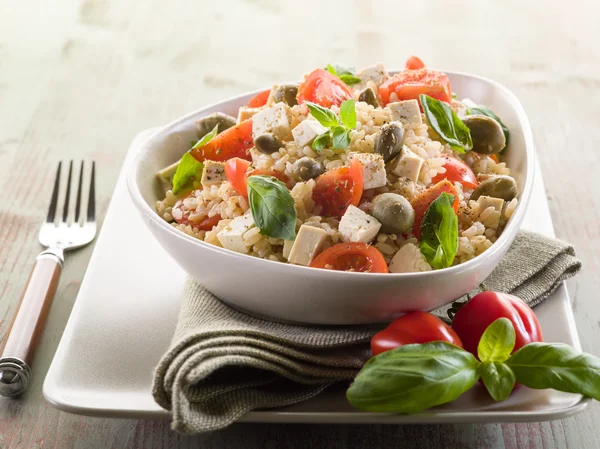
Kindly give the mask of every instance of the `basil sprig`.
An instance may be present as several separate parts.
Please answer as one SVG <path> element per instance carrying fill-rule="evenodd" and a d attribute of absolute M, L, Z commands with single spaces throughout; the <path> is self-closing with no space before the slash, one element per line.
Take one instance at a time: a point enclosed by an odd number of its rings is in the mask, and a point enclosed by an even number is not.
<path fill-rule="evenodd" d="M 355 100 L 351 99 L 343 102 L 340 106 L 340 114 L 339 118 L 334 112 L 329 109 L 308 101 L 305 102 L 310 111 L 311 115 L 324 127 L 328 129 L 320 135 L 315 138 L 312 144 L 312 148 L 319 151 L 330 145 L 335 149 L 343 149 L 349 147 L 350 143 L 350 131 L 356 127 L 357 119 L 355 104 Z"/>
<path fill-rule="evenodd" d="M 510 133 L 508 128 L 504 124 L 498 116 L 490 109 L 483 105 L 475 105 L 477 106 L 467 108 L 466 113 L 468 115 L 472 115 L 479 114 L 487 116 L 497 121 L 500 125 L 502 129 L 505 136 L 506 145 L 508 145 Z"/>
<path fill-rule="evenodd" d="M 449 343 L 440 341 L 431 343 L 406 345 L 383 353 L 369 360 L 358 374 L 353 383 L 347 391 L 347 398 L 353 406 L 362 410 L 374 412 L 390 412 L 415 413 L 431 407 L 455 400 L 474 385 L 479 377 L 477 369 L 478 362 L 473 355 Z"/>
<path fill-rule="evenodd" d="M 173 186 L 172 191 L 175 195 L 188 186 L 188 182 L 192 177 L 199 178 L 202 176 L 203 164 L 192 156 L 191 151 L 204 145 L 205 145 L 217 135 L 218 131 L 218 125 L 216 125 L 211 132 L 207 134 L 197 141 L 188 152 L 184 154 L 177 167 L 177 169 L 173 178 Z"/>
<path fill-rule="evenodd" d="M 350 86 L 361 82 L 361 79 L 355 76 L 354 69 L 336 65 L 337 66 L 333 66 L 329 63 L 326 68 L 327 71 L 338 77 L 346 84 Z"/>
<path fill-rule="evenodd" d="M 292 197 L 290 192 L 282 182 L 273 177 L 261 175 L 249 176 L 247 181 L 249 202 L 254 220 L 256 225 L 261 231 L 261 233 L 270 237 L 288 240 L 294 240 L 296 233 L 296 222 L 297 216 L 294 199 Z"/>
<path fill-rule="evenodd" d="M 451 266 L 453 262 L 458 249 L 458 218 L 452 206 L 456 196 L 446 193 L 442 193 L 437 199 L 433 201 L 425 213 L 421 226 L 420 251 L 431 266 L 436 269 L 445 268 Z"/>
<path fill-rule="evenodd" d="M 472 140 L 469 128 L 461 121 L 449 105 L 424 94 L 420 94 L 419 98 L 428 122 L 435 132 L 457 152 L 464 153 L 471 150 L 473 146 Z"/>
<path fill-rule="evenodd" d="M 580 352 L 563 343 L 530 343 L 510 355 L 515 343 L 515 332 L 511 321 L 506 318 L 500 318 L 492 323 L 482 336 L 478 348 L 479 362 L 474 356 L 463 349 L 446 342 L 406 345 L 385 352 L 369 360 L 361 370 L 347 392 L 347 398 L 354 407 L 367 411 L 384 412 L 417 413 L 431 407 L 452 401 L 469 389 L 481 378 L 491 397 L 500 402 L 507 398 L 517 382 L 534 389 L 551 389 L 580 394 L 600 400 L 600 358 Z"/>

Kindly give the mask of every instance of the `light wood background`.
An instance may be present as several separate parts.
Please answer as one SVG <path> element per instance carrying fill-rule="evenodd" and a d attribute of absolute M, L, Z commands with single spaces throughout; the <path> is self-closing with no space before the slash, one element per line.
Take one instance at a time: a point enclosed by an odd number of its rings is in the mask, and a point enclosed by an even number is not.
<path fill-rule="evenodd" d="M 297 0 L 147 1 L 91 0 L 31 1 L 0 0 L 0 337 L 5 333 L 37 252 L 37 229 L 47 207 L 56 162 L 64 158 L 95 159 L 98 171 L 98 209 L 101 223 L 130 140 L 141 129 L 162 124 L 205 104 L 252 89 L 287 80 L 330 62 L 359 66 L 379 61 L 398 68 L 410 54 L 417 54 L 431 66 L 476 73 L 496 79 L 511 88 L 523 102 L 532 123 L 557 235 L 573 243 L 585 264 L 583 273 L 568 283 L 584 350 L 600 355 L 600 276 L 600 178 L 600 38 L 598 32 L 598 0 L 424 1 Z M 0 399 L 0 448 L 255 448 L 286 447 L 371 448 L 394 447 L 429 448 L 600 448 L 600 406 L 595 404 L 578 416 L 554 422 L 522 424 L 411 426 L 237 425 L 209 436 L 187 438 L 170 432 L 168 423 L 85 418 L 55 411 L 42 400 L 41 383 L 57 346 L 93 249 L 93 245 L 69 255 L 35 366 L 33 386 L 21 400 Z"/>

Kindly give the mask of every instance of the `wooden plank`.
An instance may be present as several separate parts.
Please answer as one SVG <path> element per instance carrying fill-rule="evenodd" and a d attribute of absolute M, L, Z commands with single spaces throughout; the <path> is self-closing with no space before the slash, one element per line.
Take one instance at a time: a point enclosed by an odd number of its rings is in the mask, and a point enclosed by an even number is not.
<path fill-rule="evenodd" d="M 362 66 L 379 60 L 397 68 L 409 54 L 417 54 L 434 66 L 483 74 L 507 84 L 520 97 L 532 121 L 557 235 L 574 244 L 586 266 L 582 274 L 569 283 L 583 349 L 598 354 L 600 311 L 594 299 L 600 288 L 600 278 L 594 275 L 600 268 L 600 189 L 597 179 L 580 171 L 599 167 L 600 103 L 594 100 L 600 89 L 600 41 L 597 37 L 598 2 L 586 1 L 479 2 L 474 0 L 382 2 L 239 0 L 224 2 L 120 2 L 116 0 L 72 0 L 42 4 L 0 0 L 0 287 L 0 335 L 6 331 L 39 247 L 36 240 L 37 227 L 48 202 L 48 187 L 57 160 L 75 158 L 95 159 L 98 167 L 98 212 L 103 217 L 129 140 L 142 128 L 164 123 L 195 108 L 247 90 L 297 78 L 298 74 L 332 61 Z M 413 426 L 331 426 L 242 424 L 209 436 L 183 437 L 169 431 L 167 422 L 113 420 L 78 417 L 59 412 L 45 404 L 40 393 L 43 377 L 55 352 L 94 245 L 69 255 L 42 345 L 39 351 L 31 390 L 20 400 L 0 399 L 0 448 L 59 448 L 284 447 L 381 447 L 400 443 L 405 447 L 563 448 L 600 447 L 600 408 L 596 403 L 579 416 L 549 423 L 477 425 Z"/>

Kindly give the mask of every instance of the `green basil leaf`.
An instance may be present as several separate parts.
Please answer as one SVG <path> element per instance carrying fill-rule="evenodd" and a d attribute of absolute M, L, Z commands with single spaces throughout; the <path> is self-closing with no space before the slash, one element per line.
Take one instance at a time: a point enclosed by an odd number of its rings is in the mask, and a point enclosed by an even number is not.
<path fill-rule="evenodd" d="M 473 145 L 469 128 L 461 121 L 453 110 L 445 103 L 430 97 L 422 93 L 419 97 L 425 115 L 429 123 L 436 133 L 456 151 L 464 153 L 472 149 Z"/>
<path fill-rule="evenodd" d="M 481 378 L 487 390 L 495 401 L 503 401 L 509 396 L 513 389 L 516 381 L 514 373 L 509 366 L 501 362 L 484 362 L 480 367 Z"/>
<path fill-rule="evenodd" d="M 363 367 L 346 393 L 347 398 L 351 405 L 359 409 L 372 412 L 389 412 L 416 413 L 431 407 L 453 401 L 475 384 L 479 377 L 478 362 L 474 356 L 463 349 L 446 342 L 439 341 L 430 343 L 405 345 L 383 353 L 369 360 Z"/>
<path fill-rule="evenodd" d="M 505 136 L 506 141 L 506 145 L 508 145 L 510 133 L 508 128 L 504 124 L 498 116 L 490 109 L 485 106 L 481 105 L 476 106 L 471 108 L 467 108 L 467 115 L 471 115 L 480 114 L 485 115 L 497 121 L 500 125 L 502 129 Z"/>
<path fill-rule="evenodd" d="M 499 318 L 487 327 L 480 339 L 477 350 L 479 359 L 483 362 L 503 362 L 508 359 L 515 345 L 516 336 L 513 324 L 508 318 Z"/>
<path fill-rule="evenodd" d="M 312 116 L 323 126 L 328 128 L 339 125 L 339 120 L 335 113 L 329 109 L 316 104 L 309 101 L 305 101 L 305 103 L 308 107 Z"/>
<path fill-rule="evenodd" d="M 337 70 L 330 64 L 329 63 L 326 67 L 326 70 L 330 73 L 336 76 L 338 76 Z"/>
<path fill-rule="evenodd" d="M 296 233 L 295 229 L 297 216 L 294 199 L 292 197 L 290 192 L 282 182 L 273 177 L 261 175 L 251 176 L 247 179 L 248 190 L 248 197 L 252 213 L 256 226 L 260 228 L 262 234 L 275 238 L 279 238 L 287 240 L 294 240 Z"/>
<path fill-rule="evenodd" d="M 350 146 L 350 139 L 349 132 L 345 127 L 339 126 L 332 129 L 333 140 L 332 149 L 342 149 L 346 148 Z"/>
<path fill-rule="evenodd" d="M 194 147 L 197 144 L 198 140 L 191 140 L 190 143 L 190 149 Z"/>
<path fill-rule="evenodd" d="M 445 268 L 451 266 L 458 249 L 458 218 L 452 206 L 455 196 L 447 193 L 442 193 L 437 199 L 433 201 L 425 213 L 421 226 L 420 251 L 431 266 L 436 269 Z"/>
<path fill-rule="evenodd" d="M 315 138 L 312 144 L 312 148 L 317 151 L 321 151 L 331 143 L 331 139 L 330 132 L 328 129 L 327 131 L 320 135 Z"/>
<path fill-rule="evenodd" d="M 349 130 L 354 129 L 357 123 L 357 117 L 355 105 L 355 99 L 351 99 L 343 102 L 340 106 L 340 118 L 344 126 Z"/>
<path fill-rule="evenodd" d="M 209 133 L 205 135 L 193 145 L 192 150 L 203 146 L 210 142 L 218 133 L 218 123 Z"/>
<path fill-rule="evenodd" d="M 185 188 L 189 180 L 193 177 L 200 178 L 202 174 L 203 164 L 196 160 L 188 151 L 182 158 L 177 167 L 177 169 L 173 178 L 173 185 L 172 192 L 177 195 L 181 190 Z"/>
<path fill-rule="evenodd" d="M 338 76 L 340 77 L 339 78 L 346 84 L 350 86 L 361 82 L 361 79 L 353 75 L 349 74 L 343 74 Z"/>
<path fill-rule="evenodd" d="M 528 387 L 536 389 L 543 389 L 550 388 L 561 391 L 580 394 L 600 400 L 600 358 L 584 353 L 579 352 L 570 346 L 562 343 L 531 343 L 517 350 L 506 362 L 515 374 L 516 381 Z"/>

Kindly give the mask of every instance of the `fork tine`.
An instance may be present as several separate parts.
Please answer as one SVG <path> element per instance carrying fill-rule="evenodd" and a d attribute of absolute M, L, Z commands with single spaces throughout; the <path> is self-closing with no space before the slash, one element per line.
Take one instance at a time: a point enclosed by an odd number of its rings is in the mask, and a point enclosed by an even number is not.
<path fill-rule="evenodd" d="M 90 185 L 88 204 L 87 217 L 88 222 L 93 222 L 95 219 L 95 163 L 93 160 L 92 165 Z"/>
<path fill-rule="evenodd" d="M 71 181 L 72 176 L 73 160 L 70 161 L 70 162 L 68 174 L 67 187 L 64 205 L 63 210 L 63 222 L 66 222 L 67 220 L 69 208 L 70 199 Z"/>
<path fill-rule="evenodd" d="M 57 170 L 50 204 L 46 221 L 50 223 L 54 222 L 57 207 L 59 188 L 61 171 L 62 161 L 60 161 Z"/>
<path fill-rule="evenodd" d="M 82 189 L 82 185 L 84 170 L 84 161 L 82 160 L 80 169 L 80 173 L 78 185 L 77 195 L 76 200 L 75 219 L 75 223 L 78 223 L 79 221 L 81 206 Z"/>

